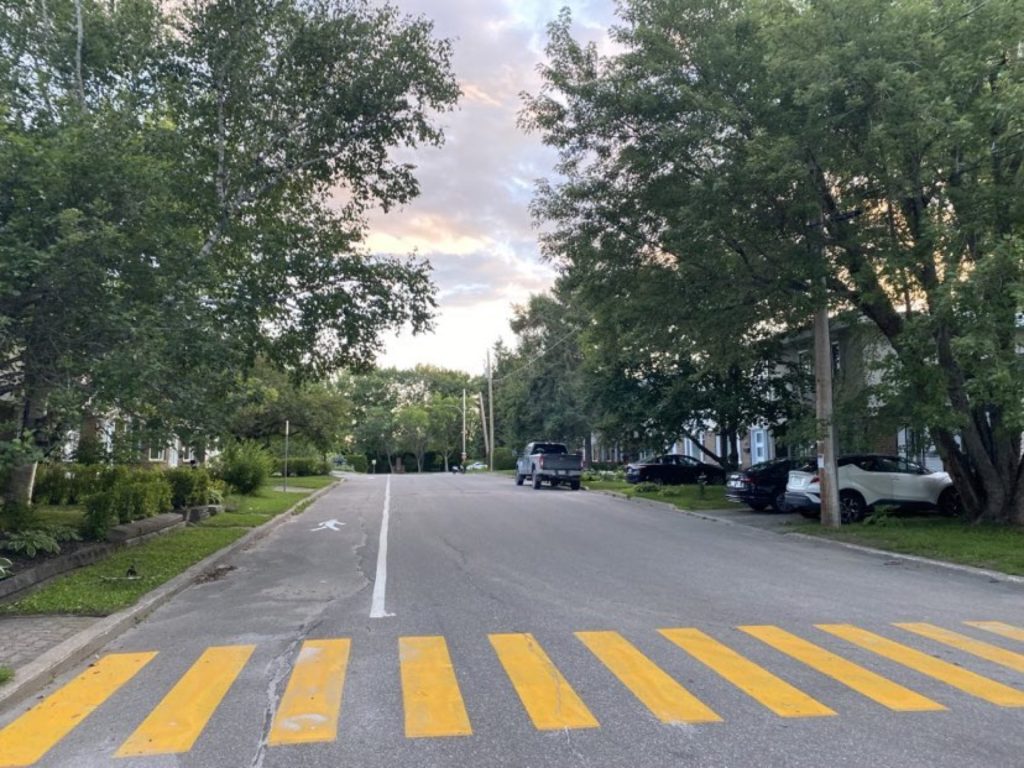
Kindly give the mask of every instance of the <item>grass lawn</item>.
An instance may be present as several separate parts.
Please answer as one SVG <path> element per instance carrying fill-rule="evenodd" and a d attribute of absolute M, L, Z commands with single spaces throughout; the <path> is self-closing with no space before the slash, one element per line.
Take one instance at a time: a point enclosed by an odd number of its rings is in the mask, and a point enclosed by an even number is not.
<path fill-rule="evenodd" d="M 289 488 L 302 488 L 314 490 L 326 487 L 338 479 L 330 475 L 324 475 L 322 476 L 288 477 L 287 484 Z M 281 477 L 272 477 L 271 482 L 274 487 L 279 487 L 283 485 L 284 479 Z"/>
<path fill-rule="evenodd" d="M 843 527 L 837 531 L 823 528 L 817 523 L 795 526 L 794 532 L 805 533 L 892 551 L 975 566 L 1017 575 L 1024 575 L 1024 530 L 991 525 L 970 525 L 958 520 L 939 517 L 925 517 L 905 518 L 893 517 L 878 525 L 857 524 Z"/>
<path fill-rule="evenodd" d="M 664 486 L 653 492 L 638 493 L 636 487 L 624 481 L 610 480 L 590 480 L 583 483 L 588 490 L 612 490 L 623 494 L 631 498 L 643 498 L 668 502 L 681 509 L 723 509 L 735 506 L 725 499 L 725 487 L 720 485 L 705 487 L 703 498 L 698 485 L 686 485 Z"/>
<path fill-rule="evenodd" d="M 13 678 L 14 675 L 13 670 L 8 667 L 0 666 L 0 685 L 4 684 Z"/>
<path fill-rule="evenodd" d="M 289 491 L 278 491 L 264 486 L 254 495 L 248 495 L 233 494 L 226 497 L 224 503 L 226 508 L 235 513 L 264 515 L 273 516 L 285 511 L 298 502 L 307 494 Z"/>
<path fill-rule="evenodd" d="M 85 615 L 107 615 L 135 603 L 141 596 L 182 572 L 192 565 L 244 535 L 246 529 L 189 527 L 119 551 L 102 561 L 56 578 L 41 589 L 14 603 L 0 607 L 2 613 L 15 614 L 66 613 Z M 136 580 L 125 578 L 126 572 L 133 565 L 139 576 Z"/>

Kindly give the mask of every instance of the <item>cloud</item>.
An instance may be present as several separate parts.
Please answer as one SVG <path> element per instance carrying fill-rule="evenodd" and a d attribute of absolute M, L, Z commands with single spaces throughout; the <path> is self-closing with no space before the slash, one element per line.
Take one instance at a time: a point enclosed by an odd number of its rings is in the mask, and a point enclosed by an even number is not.
<path fill-rule="evenodd" d="M 476 371 L 487 348 L 501 336 L 510 341 L 508 325 L 512 305 L 551 287 L 555 273 L 542 261 L 528 207 L 537 178 L 552 176 L 556 155 L 537 136 L 524 133 L 517 124 L 522 92 L 538 92 L 541 83 L 537 68 L 543 57 L 547 24 L 556 17 L 561 4 L 535 0 L 398 0 L 398 6 L 407 13 L 432 18 L 437 35 L 454 39 L 454 67 L 464 95 L 456 112 L 440 116 L 446 135 L 446 146 L 398 153 L 398 159 L 415 164 L 422 195 L 402 210 L 371 216 L 368 246 L 377 253 L 406 253 L 415 250 L 432 262 L 441 313 L 433 337 L 400 336 L 390 341 L 381 363 L 404 366 L 424 362 Z M 577 36 L 607 46 L 606 30 L 613 18 L 613 1 L 571 2 Z"/>

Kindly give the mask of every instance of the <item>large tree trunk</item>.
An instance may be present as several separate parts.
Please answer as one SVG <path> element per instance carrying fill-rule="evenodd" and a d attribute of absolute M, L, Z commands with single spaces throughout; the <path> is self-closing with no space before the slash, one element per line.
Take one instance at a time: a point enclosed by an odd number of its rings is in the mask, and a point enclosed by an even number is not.
<path fill-rule="evenodd" d="M 26 392 L 22 404 L 18 434 L 12 436 L 15 440 L 29 433 L 33 442 L 32 448 L 39 452 L 45 451 L 48 447 L 45 428 L 47 393 L 41 388 L 31 388 L 26 384 Z M 36 476 L 37 462 L 33 460 L 15 466 L 11 469 L 3 496 L 5 504 L 16 506 L 30 506 Z"/>

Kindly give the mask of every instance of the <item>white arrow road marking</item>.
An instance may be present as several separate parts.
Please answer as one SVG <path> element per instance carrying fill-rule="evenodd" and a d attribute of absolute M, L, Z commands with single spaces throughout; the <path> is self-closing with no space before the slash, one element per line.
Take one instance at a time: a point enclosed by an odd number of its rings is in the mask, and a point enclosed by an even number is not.
<path fill-rule="evenodd" d="M 395 616 L 385 611 L 385 601 L 387 570 L 387 556 L 390 498 L 390 475 L 387 476 L 381 529 L 379 541 L 375 580 L 370 614 L 370 618 L 378 618 Z"/>
<path fill-rule="evenodd" d="M 339 531 L 341 526 L 346 524 L 335 519 L 332 519 L 328 521 L 322 522 L 315 529 L 309 529 L 313 532 L 325 530 Z"/>

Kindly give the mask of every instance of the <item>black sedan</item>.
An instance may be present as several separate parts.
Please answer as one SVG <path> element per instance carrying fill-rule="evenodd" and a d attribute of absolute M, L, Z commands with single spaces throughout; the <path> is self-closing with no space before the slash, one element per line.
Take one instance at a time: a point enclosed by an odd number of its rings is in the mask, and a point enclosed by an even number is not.
<path fill-rule="evenodd" d="M 651 459 L 637 462 L 627 465 L 626 480 L 631 483 L 650 482 L 669 485 L 688 484 L 697 484 L 702 474 L 708 484 L 723 484 L 725 480 L 725 472 L 721 467 L 703 462 L 688 456 L 676 454 L 667 454 Z"/>
<path fill-rule="evenodd" d="M 770 507 L 779 512 L 792 511 L 786 501 L 786 488 L 789 471 L 800 468 L 808 462 L 808 458 L 781 458 L 753 465 L 747 469 L 731 473 L 726 484 L 726 498 L 732 501 L 744 503 L 756 511 L 762 511 Z"/>

